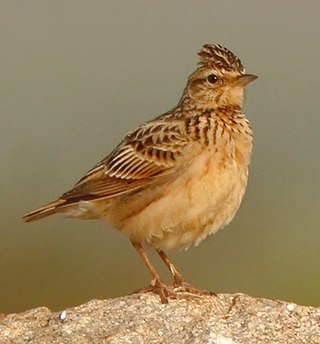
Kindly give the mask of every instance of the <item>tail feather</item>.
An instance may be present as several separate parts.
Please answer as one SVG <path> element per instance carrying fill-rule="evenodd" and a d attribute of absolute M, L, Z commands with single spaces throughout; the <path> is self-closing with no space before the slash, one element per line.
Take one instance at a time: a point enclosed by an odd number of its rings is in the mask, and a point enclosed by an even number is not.
<path fill-rule="evenodd" d="M 23 216 L 22 219 L 26 222 L 30 222 L 35 221 L 48 216 L 54 214 L 59 211 L 59 208 L 65 204 L 67 200 L 59 199 L 58 199 L 43 206 Z"/>

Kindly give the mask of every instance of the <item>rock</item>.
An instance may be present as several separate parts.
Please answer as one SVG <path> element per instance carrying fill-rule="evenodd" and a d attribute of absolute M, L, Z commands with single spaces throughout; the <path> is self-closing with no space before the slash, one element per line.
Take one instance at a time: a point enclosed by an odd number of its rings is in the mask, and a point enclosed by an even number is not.
<path fill-rule="evenodd" d="M 79 306 L 67 309 L 62 312 L 51 312 L 48 308 L 42 307 L 34 309 L 18 314 L 11 314 L 0 318 L 0 343 L 12 343 L 16 344 L 29 343 L 39 344 L 54 343 L 60 344 L 69 343 L 107 343 L 113 344 L 124 343 L 128 344 L 159 343 L 177 344 L 182 343 L 195 344 L 199 343 L 222 344 L 279 343 L 292 344 L 320 344 L 320 308 L 306 307 L 280 301 L 273 301 L 265 299 L 258 299 L 242 294 L 221 294 L 214 296 L 190 297 L 186 299 L 170 300 L 168 304 L 161 304 L 158 296 L 150 294 L 136 294 L 115 299 L 99 300 L 94 300 Z"/>

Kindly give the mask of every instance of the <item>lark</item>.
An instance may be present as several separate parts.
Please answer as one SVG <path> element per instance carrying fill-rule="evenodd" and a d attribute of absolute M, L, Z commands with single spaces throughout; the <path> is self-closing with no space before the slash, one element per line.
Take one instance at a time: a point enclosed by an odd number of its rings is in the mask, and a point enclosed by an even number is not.
<path fill-rule="evenodd" d="M 244 91 L 246 85 L 258 77 L 246 73 L 240 59 L 222 45 L 205 44 L 198 54 L 200 58 L 198 67 L 189 77 L 181 98 L 177 105 L 171 110 L 141 125 L 127 134 L 116 148 L 93 168 L 68 191 L 59 198 L 24 216 L 26 222 L 37 220 L 56 213 L 63 213 L 70 217 L 82 219 L 103 219 L 128 237 L 153 277 L 150 286 L 144 290 L 151 290 L 159 295 L 163 303 L 168 302 L 168 297 L 177 297 L 184 293 L 193 294 L 202 293 L 186 282 L 182 275 L 175 267 L 164 252 L 169 249 L 186 248 L 193 244 L 197 245 L 209 235 L 215 233 L 231 221 L 238 210 L 246 189 L 253 137 L 252 129 L 243 111 Z M 145 252 L 143 245 L 148 245 L 154 248 L 170 271 L 174 280 L 172 285 L 164 284 Z"/>

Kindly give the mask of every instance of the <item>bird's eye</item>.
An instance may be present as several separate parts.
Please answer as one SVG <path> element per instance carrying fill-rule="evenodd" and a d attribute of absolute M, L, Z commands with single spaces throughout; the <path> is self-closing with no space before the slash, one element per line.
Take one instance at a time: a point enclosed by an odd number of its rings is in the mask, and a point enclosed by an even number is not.
<path fill-rule="evenodd" d="M 211 84 L 215 84 L 216 83 L 218 79 L 216 75 L 215 74 L 211 74 L 207 77 L 207 81 Z"/>

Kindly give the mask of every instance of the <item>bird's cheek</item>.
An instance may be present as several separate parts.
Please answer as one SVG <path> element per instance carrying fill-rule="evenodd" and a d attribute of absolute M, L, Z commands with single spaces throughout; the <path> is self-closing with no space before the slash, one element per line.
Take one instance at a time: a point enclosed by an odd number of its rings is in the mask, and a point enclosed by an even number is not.
<path fill-rule="evenodd" d="M 189 96 L 194 100 L 197 102 L 202 103 L 206 101 L 206 99 L 207 93 L 203 84 L 203 83 L 198 80 L 197 80 L 193 82 L 192 82 L 189 87 Z"/>

